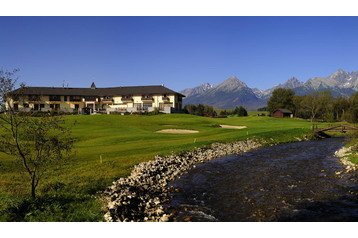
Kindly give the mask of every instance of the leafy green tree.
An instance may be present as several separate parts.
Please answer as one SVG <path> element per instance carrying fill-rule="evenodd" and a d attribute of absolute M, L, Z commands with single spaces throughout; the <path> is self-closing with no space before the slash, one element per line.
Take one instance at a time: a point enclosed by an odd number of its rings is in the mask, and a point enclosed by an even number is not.
<path fill-rule="evenodd" d="M 320 91 L 322 92 L 318 92 L 318 100 L 321 105 L 320 118 L 324 120 L 325 121 L 334 121 L 334 99 L 330 91 Z"/>
<path fill-rule="evenodd" d="M 358 123 L 358 92 L 357 92 L 350 97 L 349 101 L 350 103 L 349 114 L 348 118 L 350 122 L 354 123 Z"/>
<path fill-rule="evenodd" d="M 241 107 L 236 107 L 233 112 L 233 114 L 240 116 L 248 116 L 248 112 L 247 111 L 244 107 L 240 106 Z"/>
<path fill-rule="evenodd" d="M 346 120 L 347 114 L 347 113 L 349 114 L 350 103 L 348 99 L 343 97 L 338 97 L 340 98 L 336 98 L 333 103 L 334 113 L 334 118 L 337 120 Z"/>
<path fill-rule="evenodd" d="M 300 106 L 300 110 L 303 110 L 305 114 L 309 115 L 311 122 L 319 118 L 326 121 L 332 121 L 333 119 L 333 98 L 330 92 L 326 91 L 322 91 L 303 96 L 301 102 Z"/>
<path fill-rule="evenodd" d="M 205 108 L 203 104 L 198 104 L 196 108 L 196 110 L 195 115 L 202 116 L 206 115 L 205 114 Z"/>
<path fill-rule="evenodd" d="M 276 88 L 272 93 L 272 95 L 269 100 L 267 108 L 270 113 L 272 113 L 277 109 L 281 108 L 288 109 L 292 111 L 294 111 L 294 101 L 293 103 L 294 96 L 295 94 L 293 90 L 289 89 L 281 88 Z"/>
<path fill-rule="evenodd" d="M 190 104 L 186 105 L 185 105 L 183 110 L 185 113 L 195 115 L 196 107 L 196 105 Z"/>
<path fill-rule="evenodd" d="M 225 110 L 221 110 L 223 111 L 220 111 L 219 115 L 222 116 L 227 116 L 229 113 Z"/>
<path fill-rule="evenodd" d="M 184 107 L 184 112 L 190 114 L 200 116 L 205 116 L 216 117 L 217 115 L 217 114 L 213 107 L 208 105 L 201 104 L 195 105 L 189 104 Z"/>
<path fill-rule="evenodd" d="M 316 95 L 310 94 L 305 96 L 304 96 L 301 102 L 301 108 L 308 114 L 311 121 L 312 122 L 315 120 L 320 110 L 322 105 L 319 102 Z"/>

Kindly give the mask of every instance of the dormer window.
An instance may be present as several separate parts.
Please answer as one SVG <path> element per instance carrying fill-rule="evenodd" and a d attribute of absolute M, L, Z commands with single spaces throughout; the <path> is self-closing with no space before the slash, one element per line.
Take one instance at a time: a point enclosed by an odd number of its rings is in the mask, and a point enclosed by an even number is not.
<path fill-rule="evenodd" d="M 142 95 L 142 99 L 150 99 L 150 100 L 154 97 L 151 95 Z"/>

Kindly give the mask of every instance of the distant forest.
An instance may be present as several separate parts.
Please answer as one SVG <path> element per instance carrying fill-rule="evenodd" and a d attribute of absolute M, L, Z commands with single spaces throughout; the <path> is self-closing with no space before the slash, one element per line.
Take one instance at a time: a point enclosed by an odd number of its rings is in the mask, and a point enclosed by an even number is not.
<path fill-rule="evenodd" d="M 358 92 L 348 98 L 344 97 L 333 97 L 330 91 L 323 91 L 309 94 L 302 96 L 295 95 L 294 91 L 290 89 L 279 88 L 274 90 L 268 102 L 267 109 L 270 113 L 279 108 L 283 108 L 291 110 L 295 117 L 309 119 L 312 121 L 325 121 L 329 122 L 338 121 L 345 121 L 354 123 L 358 123 Z"/>
<path fill-rule="evenodd" d="M 313 121 L 324 121 L 328 122 L 341 121 L 345 121 L 353 123 L 358 123 L 358 92 L 349 97 L 333 97 L 330 91 L 323 91 L 309 94 L 302 96 L 295 95 L 294 90 L 282 88 L 278 88 L 273 91 L 271 96 L 268 101 L 267 107 L 258 109 L 258 111 L 268 111 L 270 115 L 277 109 L 281 108 L 291 110 L 295 117 L 306 119 Z M 243 107 L 238 105 L 237 107 L 231 110 L 215 110 L 212 106 L 203 104 L 189 104 L 184 107 L 184 112 L 193 115 L 213 117 L 240 116 L 248 116 L 247 110 Z M 264 116 L 265 112 L 258 115 Z"/>

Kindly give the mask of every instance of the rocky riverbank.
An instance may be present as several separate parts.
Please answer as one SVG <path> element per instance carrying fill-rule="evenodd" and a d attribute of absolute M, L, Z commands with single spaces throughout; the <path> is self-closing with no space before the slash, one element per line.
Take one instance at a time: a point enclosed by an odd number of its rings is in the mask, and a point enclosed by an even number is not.
<path fill-rule="evenodd" d="M 333 153 L 343 147 L 345 138 L 327 138 L 329 139 L 295 142 L 263 147 L 237 156 L 227 156 L 201 164 L 192 169 L 169 184 L 177 190 L 171 194 L 170 201 L 166 205 L 173 213 L 172 220 L 180 222 L 184 221 L 203 222 L 213 221 L 228 222 L 283 221 L 358 221 L 358 176 L 357 171 L 348 173 L 343 172 L 337 177 L 337 171 L 345 171 L 345 167 Z"/>
<path fill-rule="evenodd" d="M 255 140 L 247 140 L 230 143 L 215 143 L 207 148 L 198 148 L 191 151 L 176 155 L 162 156 L 156 156 L 154 160 L 136 165 L 130 175 L 125 178 L 121 178 L 113 183 L 105 192 L 105 198 L 107 202 L 106 212 L 104 216 L 105 221 L 169 221 L 171 218 L 171 214 L 166 214 L 162 205 L 169 200 L 169 193 L 172 188 L 168 187 L 168 183 L 176 178 L 197 164 L 230 154 L 239 154 L 259 147 L 263 144 Z"/>
<path fill-rule="evenodd" d="M 358 165 L 353 163 L 350 161 L 349 161 L 348 157 L 352 152 L 352 147 L 344 147 L 339 150 L 335 152 L 335 155 L 340 158 L 341 163 L 345 166 L 345 172 L 350 172 L 358 170 Z M 339 173 L 341 172 L 336 172 Z"/>

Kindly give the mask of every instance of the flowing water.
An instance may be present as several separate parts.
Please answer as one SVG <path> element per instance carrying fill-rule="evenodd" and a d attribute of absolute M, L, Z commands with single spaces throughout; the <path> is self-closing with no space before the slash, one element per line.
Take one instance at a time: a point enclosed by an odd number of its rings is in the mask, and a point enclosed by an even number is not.
<path fill-rule="evenodd" d="M 338 159 L 334 156 L 334 152 L 343 146 L 343 138 L 331 138 L 326 140 L 298 142 L 263 148 L 241 155 L 226 156 L 196 166 L 171 184 L 177 191 L 172 193 L 172 198 L 167 208 L 174 213 L 174 221 L 358 221 L 358 177 L 357 172 L 336 174 L 344 169 Z"/>

